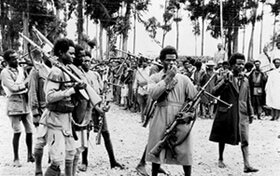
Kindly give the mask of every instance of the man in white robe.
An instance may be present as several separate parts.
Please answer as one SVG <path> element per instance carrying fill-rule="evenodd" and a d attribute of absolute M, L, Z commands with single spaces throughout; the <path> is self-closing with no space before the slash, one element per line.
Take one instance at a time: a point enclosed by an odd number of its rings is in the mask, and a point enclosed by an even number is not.
<path fill-rule="evenodd" d="M 148 142 L 147 149 L 146 160 L 152 162 L 152 176 L 157 176 L 160 164 L 169 164 L 182 165 L 186 176 L 191 176 L 192 154 L 192 135 L 190 132 L 189 136 L 178 145 L 174 146 L 175 158 L 172 154 L 170 147 L 164 147 L 160 152 L 159 156 L 156 156 L 151 153 L 151 151 L 162 138 L 168 125 L 174 120 L 175 116 L 180 110 L 184 102 L 188 99 L 194 98 L 197 92 L 196 88 L 188 77 L 177 72 L 176 66 L 173 65 L 178 57 L 175 47 L 168 46 L 163 48 L 160 54 L 160 58 L 164 67 L 162 71 L 151 76 L 149 82 L 148 87 L 150 95 L 153 99 L 157 101 L 156 109 L 150 125 Z M 190 128 L 190 124 L 181 124 L 176 127 L 177 131 L 176 136 L 179 134 L 186 136 Z"/>
<path fill-rule="evenodd" d="M 279 54 L 279 58 L 274 59 L 273 61 L 275 68 L 274 70 L 269 73 L 268 78 L 265 89 L 266 93 L 266 105 L 272 108 L 272 113 L 271 111 L 272 119 L 270 120 L 275 120 L 279 119 L 280 113 L 280 100 L 279 102 L 280 92 L 279 90 L 280 86 L 280 56 Z"/>

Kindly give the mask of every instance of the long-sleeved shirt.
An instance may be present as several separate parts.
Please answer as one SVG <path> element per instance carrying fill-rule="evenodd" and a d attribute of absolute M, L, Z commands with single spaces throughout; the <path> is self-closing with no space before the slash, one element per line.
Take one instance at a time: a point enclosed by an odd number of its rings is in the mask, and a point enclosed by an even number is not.
<path fill-rule="evenodd" d="M 103 83 L 101 79 L 101 76 L 96 72 L 89 70 L 88 72 L 84 72 L 87 79 L 89 83 L 93 88 L 96 92 L 96 93 L 100 95 L 101 91 L 103 88 Z"/>
<path fill-rule="evenodd" d="M 46 106 L 46 101 L 45 96 L 44 85 L 46 81 L 49 72 L 49 68 L 45 65 L 42 63 L 36 63 L 36 70 L 34 66 L 30 72 L 29 91 L 28 93 L 29 97 L 29 104 L 33 115 L 42 115 L 42 113 L 44 109 Z"/>
<path fill-rule="evenodd" d="M 22 67 L 13 68 L 8 66 L 9 67 L 4 68 L 1 73 L 2 85 L 5 92 L 8 97 L 12 95 L 13 94 L 21 94 L 27 92 L 27 90 L 26 86 L 24 82 L 25 78 L 24 71 Z"/>
<path fill-rule="evenodd" d="M 150 69 L 151 68 L 148 67 L 144 68 L 138 68 L 135 75 L 135 79 L 133 84 L 133 88 L 134 90 L 138 88 L 137 92 L 139 93 L 137 94 L 143 95 L 148 94 L 147 88 L 147 84 L 149 79 Z"/>
<path fill-rule="evenodd" d="M 218 51 L 214 54 L 214 58 L 213 59 L 216 64 L 220 62 L 227 61 L 228 60 L 226 51 L 222 49 Z"/>
<path fill-rule="evenodd" d="M 28 90 L 25 83 L 25 78 L 24 71 L 22 67 L 13 68 L 8 66 L 4 69 L 3 69 L 1 73 L 2 81 L 2 85 L 5 92 L 8 98 L 7 107 L 7 114 L 10 115 L 19 115 L 28 114 L 30 111 L 25 93 L 27 93 Z"/>

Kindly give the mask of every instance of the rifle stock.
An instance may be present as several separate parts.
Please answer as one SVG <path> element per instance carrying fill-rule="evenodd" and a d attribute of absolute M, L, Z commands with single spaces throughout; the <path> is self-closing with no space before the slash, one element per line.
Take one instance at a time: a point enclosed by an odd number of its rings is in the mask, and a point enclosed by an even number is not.
<path fill-rule="evenodd" d="M 100 117 L 101 119 L 99 121 L 99 127 L 96 137 L 96 145 L 100 145 L 101 143 L 101 134 L 103 126 L 104 117 Z"/>
<path fill-rule="evenodd" d="M 167 136 L 165 136 L 151 149 L 150 154 L 151 154 L 156 157 L 159 157 L 160 153 L 162 150 L 163 149 L 165 148 L 167 140 Z"/>

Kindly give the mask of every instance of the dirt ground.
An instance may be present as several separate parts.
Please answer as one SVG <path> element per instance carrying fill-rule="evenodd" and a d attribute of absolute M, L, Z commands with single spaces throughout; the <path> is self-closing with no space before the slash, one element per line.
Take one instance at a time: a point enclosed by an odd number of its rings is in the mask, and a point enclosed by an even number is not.
<path fill-rule="evenodd" d="M 264 120 L 255 120 L 250 127 L 250 163 L 261 171 L 253 174 L 243 174 L 243 163 L 240 146 L 226 146 L 224 157 L 225 163 L 227 167 L 223 169 L 217 168 L 218 149 L 218 145 L 208 140 L 213 120 L 205 119 L 198 119 L 193 129 L 194 139 L 194 153 L 193 176 L 241 176 L 245 175 L 260 176 L 280 176 L 280 141 L 277 137 L 280 133 L 280 121 L 269 121 L 269 117 Z M 123 110 L 112 103 L 111 109 L 107 116 L 109 127 L 116 157 L 118 161 L 126 166 L 126 170 L 110 169 L 108 157 L 102 140 L 101 145 L 95 145 L 95 134 L 91 133 L 89 149 L 89 166 L 87 172 L 83 173 L 81 172 L 76 175 L 83 176 L 89 175 L 94 176 L 138 176 L 135 168 L 139 161 L 147 141 L 148 129 L 141 127 L 139 114 Z M 25 141 L 25 136 L 23 133 L 20 140 L 20 158 L 23 165 L 21 168 L 14 168 L 12 165 L 13 156 L 12 149 L 12 132 L 9 119 L 5 114 L 6 98 L 0 96 L 0 116 L 1 120 L 0 127 L 0 176 L 29 176 L 34 175 L 34 164 L 26 162 L 27 156 Z M 176 176 L 183 175 L 182 167 L 170 165 L 163 165 L 163 168 L 172 176 Z M 46 152 L 48 148 L 45 148 L 43 163 L 44 172 L 48 164 Z M 149 174 L 152 166 L 148 162 L 147 167 Z"/>

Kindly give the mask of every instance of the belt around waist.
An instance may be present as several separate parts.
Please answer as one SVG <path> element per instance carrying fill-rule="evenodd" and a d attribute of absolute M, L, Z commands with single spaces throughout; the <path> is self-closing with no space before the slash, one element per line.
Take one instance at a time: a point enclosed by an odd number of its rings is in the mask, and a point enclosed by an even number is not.
<path fill-rule="evenodd" d="M 156 105 L 160 107 L 171 106 L 175 106 L 180 107 L 184 104 L 180 102 L 168 101 L 162 101 L 164 102 L 160 102 L 156 104 Z"/>

